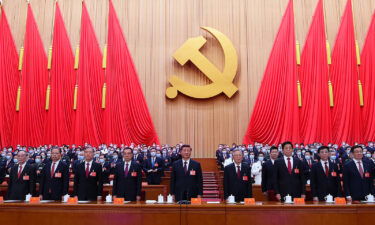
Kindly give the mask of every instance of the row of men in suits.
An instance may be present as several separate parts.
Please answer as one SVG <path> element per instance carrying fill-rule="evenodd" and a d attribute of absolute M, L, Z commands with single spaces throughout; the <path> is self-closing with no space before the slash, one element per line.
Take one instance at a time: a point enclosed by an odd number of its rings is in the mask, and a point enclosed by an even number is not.
<path fill-rule="evenodd" d="M 337 165 L 329 160 L 329 148 L 326 146 L 321 146 L 318 150 L 320 161 L 312 165 L 310 181 L 312 196 L 315 201 L 321 201 L 329 194 L 335 197 L 340 196 L 344 196 L 349 201 L 356 201 L 365 200 L 365 196 L 369 194 L 374 194 L 374 167 L 363 158 L 363 146 L 356 145 L 350 148 L 353 159 L 346 162 L 343 167 L 343 187 L 342 187 Z M 282 201 L 286 195 L 305 198 L 306 188 L 305 182 L 306 178 L 305 173 L 303 173 L 304 168 L 303 161 L 293 156 L 293 145 L 289 142 L 284 142 L 282 146 L 283 157 L 278 157 L 279 152 L 277 148 L 271 148 L 270 155 L 270 159 L 263 164 L 262 183 L 262 190 L 269 198 L 269 200 L 277 200 Z M 232 195 L 236 196 L 237 201 L 246 197 L 250 197 L 248 184 L 243 181 L 252 179 L 245 177 L 241 174 L 249 174 L 249 165 L 243 162 L 242 151 L 238 150 L 234 150 L 233 154 L 235 162 L 224 168 L 224 181 L 225 197 Z"/>
<path fill-rule="evenodd" d="M 133 159 L 133 150 L 130 148 L 125 148 L 122 155 L 123 157 L 121 163 L 116 164 L 114 169 L 113 188 L 112 192 L 114 197 L 121 197 L 131 201 L 140 200 L 142 179 L 142 170 L 146 170 L 147 173 L 158 173 L 163 170 L 158 169 L 159 165 L 162 166 L 162 160 L 155 157 L 155 150 L 151 150 L 151 156 L 143 167 Z M 192 148 L 185 144 L 181 149 L 181 153 L 182 159 L 175 161 L 172 166 L 171 179 L 171 192 L 177 201 L 202 196 L 203 185 L 202 172 L 200 164 L 190 158 Z M 78 164 L 75 170 L 73 192 L 72 196 L 77 196 L 79 200 L 101 200 L 103 185 L 103 169 L 101 164 L 94 161 L 94 156 L 95 150 L 91 147 L 86 147 L 84 151 L 84 161 Z M 41 173 L 40 188 L 39 195 L 41 199 L 48 200 L 61 200 L 63 196 L 68 193 L 69 183 L 69 169 L 67 164 L 61 161 L 61 149 L 54 147 L 51 151 L 51 161 L 44 166 Z M 36 177 L 36 168 L 31 164 L 27 164 L 28 152 L 21 150 L 17 154 L 18 163 L 11 168 L 6 199 L 17 200 L 24 200 L 27 194 L 37 195 L 35 191 Z M 149 179 L 156 179 L 154 177 Z"/>

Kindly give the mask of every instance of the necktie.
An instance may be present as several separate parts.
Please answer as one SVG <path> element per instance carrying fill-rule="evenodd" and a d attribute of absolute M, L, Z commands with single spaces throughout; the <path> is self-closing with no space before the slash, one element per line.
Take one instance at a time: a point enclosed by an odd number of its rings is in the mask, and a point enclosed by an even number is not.
<path fill-rule="evenodd" d="M 186 174 L 188 170 L 187 165 L 187 161 L 184 161 L 184 170 L 185 174 Z"/>
<path fill-rule="evenodd" d="M 328 178 L 329 174 L 329 169 L 327 165 L 329 163 L 325 162 L 325 173 Z"/>
<path fill-rule="evenodd" d="M 289 156 L 287 159 L 288 163 L 288 171 L 290 175 L 292 172 L 292 168 Z"/>
<path fill-rule="evenodd" d="M 308 160 L 309 167 L 311 168 L 311 162 L 312 161 Z"/>
<path fill-rule="evenodd" d="M 89 175 L 89 165 L 91 164 L 87 163 L 86 166 L 86 172 L 85 170 L 86 174 L 86 179 Z"/>
<path fill-rule="evenodd" d="M 52 166 L 51 173 L 51 178 L 53 178 L 55 169 L 55 163 L 56 165 L 55 161 Z"/>
<path fill-rule="evenodd" d="M 125 170 L 125 178 L 128 174 L 128 163 L 126 163 Z"/>
<path fill-rule="evenodd" d="M 358 167 L 361 178 L 363 178 L 363 169 L 361 165 L 361 163 L 362 162 L 358 161 Z"/>
<path fill-rule="evenodd" d="M 19 165 L 18 177 L 19 179 L 22 171 L 22 165 Z"/>
<path fill-rule="evenodd" d="M 237 166 L 237 176 L 240 180 L 241 176 L 240 166 Z"/>
<path fill-rule="evenodd" d="M 155 160 L 153 156 L 152 159 L 152 168 L 154 168 Z"/>

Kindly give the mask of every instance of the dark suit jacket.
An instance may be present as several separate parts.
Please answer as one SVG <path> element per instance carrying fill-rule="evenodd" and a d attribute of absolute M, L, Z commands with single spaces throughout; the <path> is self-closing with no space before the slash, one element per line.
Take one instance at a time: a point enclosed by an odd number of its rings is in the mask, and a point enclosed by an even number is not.
<path fill-rule="evenodd" d="M 350 196 L 354 200 L 365 200 L 365 196 L 369 194 L 374 194 L 373 174 L 371 173 L 371 169 L 369 164 L 363 161 L 362 165 L 364 173 L 363 178 L 361 177 L 354 160 L 351 160 L 351 161 L 345 164 L 343 170 L 344 191 L 346 196 Z M 366 172 L 369 176 L 370 177 L 365 177 Z"/>
<path fill-rule="evenodd" d="M 262 180 L 261 182 L 262 192 L 265 192 L 270 190 L 274 190 L 274 177 L 273 179 L 274 173 L 274 163 L 273 165 L 271 159 L 268 159 L 262 166 Z"/>
<path fill-rule="evenodd" d="M 293 198 L 302 196 L 300 195 L 305 193 L 305 177 L 304 177 L 302 161 L 296 158 L 291 157 L 293 160 L 293 165 L 292 172 L 290 175 L 283 157 L 276 160 L 275 159 L 274 170 L 275 168 L 274 185 L 276 194 L 280 194 L 282 198 L 288 194 L 292 196 Z"/>
<path fill-rule="evenodd" d="M 108 162 L 104 162 L 103 166 L 101 163 L 102 169 L 102 177 L 103 183 L 108 183 L 110 182 L 109 178 L 110 174 L 114 174 L 112 173 L 111 172 L 110 163 Z"/>
<path fill-rule="evenodd" d="M 51 178 L 51 172 L 52 162 L 51 162 L 44 166 L 41 175 L 41 180 L 39 189 L 40 195 L 43 195 L 43 200 L 61 200 L 63 195 L 64 195 L 68 194 L 69 182 L 69 169 L 67 165 L 63 162 L 61 160 L 55 169 L 55 172 Z"/>
<path fill-rule="evenodd" d="M 25 163 L 24 166 L 23 170 L 19 178 L 18 177 L 18 170 L 19 166 L 20 165 L 16 164 L 12 167 L 10 171 L 10 175 L 8 185 L 7 199 L 10 200 L 25 200 L 25 196 L 30 193 L 31 195 L 35 195 L 35 188 L 36 176 L 34 167 L 29 164 Z M 27 181 L 27 177 L 28 175 L 28 179 Z"/>
<path fill-rule="evenodd" d="M 170 185 L 170 191 L 172 195 L 175 195 L 175 201 L 184 200 L 190 200 L 190 198 L 194 198 L 198 195 L 203 195 L 203 180 L 201 167 L 200 163 L 191 159 L 190 160 L 188 168 L 188 173 L 187 171 L 186 175 L 183 167 L 183 163 L 182 159 L 181 159 L 174 162 L 172 166 Z"/>
<path fill-rule="evenodd" d="M 150 184 L 159 185 L 161 182 L 161 177 L 163 176 L 164 168 L 164 162 L 161 158 L 157 157 L 155 157 L 155 161 L 154 166 L 152 164 L 151 157 L 144 161 L 143 166 L 143 171 L 145 172 L 147 179 L 146 177 L 148 184 Z M 151 170 L 157 169 L 157 172 L 146 172 L 151 169 L 153 169 Z"/>
<path fill-rule="evenodd" d="M 134 201 L 136 200 L 136 196 L 140 196 L 141 194 L 142 178 L 142 172 L 141 167 L 136 161 L 132 161 L 129 170 L 128 168 L 128 173 L 126 177 L 125 174 L 125 164 L 124 162 L 116 165 L 114 172 L 113 189 L 113 195 L 120 198 L 125 198 L 125 200 L 130 201 Z"/>
<path fill-rule="evenodd" d="M 240 178 L 238 178 L 237 173 L 237 169 L 234 163 L 230 164 L 224 168 L 224 196 L 226 200 L 230 195 L 234 195 L 235 197 L 235 201 L 242 201 L 245 199 L 243 198 L 248 198 L 252 197 L 252 189 L 251 174 L 251 170 L 248 164 L 246 163 L 241 163 L 241 174 Z"/>
<path fill-rule="evenodd" d="M 329 194 L 333 196 L 334 197 L 341 196 L 341 187 L 339 174 L 337 165 L 331 162 L 329 162 L 329 173 L 328 177 L 327 177 L 323 167 L 322 166 L 321 162 L 318 162 L 313 165 L 311 169 L 311 173 L 310 184 L 312 195 L 314 197 L 318 197 L 320 201 L 324 201 L 324 197 L 328 195 Z"/>
<path fill-rule="evenodd" d="M 304 169 L 305 181 L 308 182 L 306 181 L 310 179 L 311 171 L 312 166 L 317 162 L 312 159 L 310 159 L 310 161 L 311 165 L 309 165 L 308 161 L 305 159 L 303 159 L 303 162 L 302 160 Z"/>
<path fill-rule="evenodd" d="M 86 162 L 85 161 L 83 162 L 77 166 L 75 173 L 74 180 L 74 189 L 73 194 L 74 196 L 78 196 L 78 200 L 89 200 L 93 201 L 97 200 L 97 196 L 102 196 L 103 185 L 102 178 L 102 169 L 101 165 L 95 162 L 92 162 L 88 178 L 87 176 L 86 178 L 86 171 L 85 173 L 86 167 Z"/>

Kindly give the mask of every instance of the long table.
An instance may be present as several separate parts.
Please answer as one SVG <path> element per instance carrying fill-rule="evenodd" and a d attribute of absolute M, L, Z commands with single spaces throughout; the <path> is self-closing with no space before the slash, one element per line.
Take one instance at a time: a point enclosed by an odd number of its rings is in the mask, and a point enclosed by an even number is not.
<path fill-rule="evenodd" d="M 374 224 L 375 208 L 375 204 L 360 204 L 332 205 L 321 203 L 314 203 L 308 202 L 304 205 L 289 205 L 278 203 L 263 202 L 258 205 L 247 206 L 238 204 L 231 205 L 225 204 L 180 205 L 174 204 L 146 204 L 143 202 L 120 205 L 116 205 L 99 202 L 97 203 L 72 205 L 61 203 L 42 203 L 38 204 L 22 203 L 0 203 L 0 224 L 29 225 L 36 224 L 41 225 L 45 224 L 52 225 L 62 224 L 67 225 L 90 225 L 94 224 L 111 225 L 123 224 L 136 225 L 184 225 L 195 224 L 209 225 L 213 224 L 218 225 L 259 224 L 266 225 L 270 224 L 287 225 L 326 225 L 334 224 L 347 225 L 361 225 Z"/>

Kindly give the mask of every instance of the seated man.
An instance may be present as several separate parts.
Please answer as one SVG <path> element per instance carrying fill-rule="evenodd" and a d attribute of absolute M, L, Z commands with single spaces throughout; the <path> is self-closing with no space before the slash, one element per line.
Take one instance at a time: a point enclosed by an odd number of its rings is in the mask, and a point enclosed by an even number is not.
<path fill-rule="evenodd" d="M 224 168 L 224 196 L 226 200 L 230 195 L 235 196 L 235 201 L 242 201 L 246 198 L 252 198 L 252 191 L 251 172 L 250 168 L 248 164 L 242 161 L 243 159 L 243 155 L 240 149 L 236 149 L 232 151 L 233 155 L 234 163 L 229 165 Z"/>

